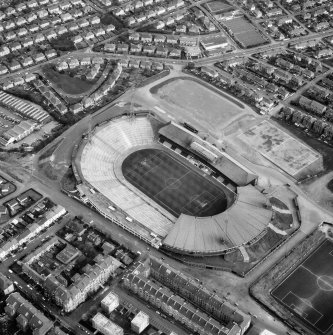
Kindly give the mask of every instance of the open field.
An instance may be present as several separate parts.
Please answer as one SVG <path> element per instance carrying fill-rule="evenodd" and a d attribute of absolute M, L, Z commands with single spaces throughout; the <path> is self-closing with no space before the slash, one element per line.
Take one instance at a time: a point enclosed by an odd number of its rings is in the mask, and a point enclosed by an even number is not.
<path fill-rule="evenodd" d="M 95 83 L 95 81 L 88 81 L 75 77 L 71 77 L 70 75 L 66 74 L 62 74 L 48 67 L 44 69 L 44 73 L 46 77 L 49 81 L 53 83 L 59 88 L 69 95 L 74 94 L 80 94 L 85 92 L 91 89 Z"/>
<path fill-rule="evenodd" d="M 163 109 L 185 120 L 191 120 L 193 124 L 215 132 L 219 132 L 234 120 L 245 114 L 246 112 L 245 106 L 237 100 L 225 94 L 200 83 L 198 80 L 187 77 L 176 77 L 165 81 L 151 88 L 150 91 L 155 99 L 159 101 L 158 106 Z"/>
<path fill-rule="evenodd" d="M 281 303 L 313 327 L 323 334 L 327 333 L 333 324 L 331 316 L 333 312 L 333 270 L 332 266 L 333 254 L 333 242 L 326 240 L 314 251 L 281 283 L 272 291 L 272 295 Z"/>
<path fill-rule="evenodd" d="M 226 209 L 227 205 L 227 198 L 222 188 L 214 184 L 165 152 L 154 149 L 144 149 L 133 153 L 124 160 L 122 167 L 124 177 L 132 184 L 172 214 L 177 217 L 182 213 L 190 215 L 201 216 L 211 216 L 219 213 Z"/>
<path fill-rule="evenodd" d="M 282 130 L 267 121 L 263 121 L 259 125 L 254 126 L 244 133 L 238 136 L 243 142 L 251 146 L 263 156 L 289 174 L 294 176 L 302 170 L 317 160 L 321 158 L 321 155 L 297 140 Z"/>

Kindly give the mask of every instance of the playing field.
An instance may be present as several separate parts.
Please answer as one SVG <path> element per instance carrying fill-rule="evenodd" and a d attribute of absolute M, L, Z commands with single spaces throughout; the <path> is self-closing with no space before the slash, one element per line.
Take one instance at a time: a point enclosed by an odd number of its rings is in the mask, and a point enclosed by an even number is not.
<path fill-rule="evenodd" d="M 266 121 L 264 121 L 259 124 L 251 128 L 244 133 L 238 136 L 243 142 L 248 144 L 273 163 L 288 173 L 293 176 L 317 160 L 321 158 L 321 155 L 305 145 L 282 130 L 274 125 Z"/>
<path fill-rule="evenodd" d="M 333 324 L 333 265 L 333 243 L 328 240 L 326 240 L 313 252 L 281 283 L 272 291 L 272 296 L 318 331 L 323 334 L 327 333 L 331 328 Z"/>
<path fill-rule="evenodd" d="M 236 18 L 229 20 L 225 21 L 224 24 L 232 31 L 235 38 L 237 40 L 246 48 L 255 46 L 263 44 L 267 42 L 264 38 L 252 24 L 247 20 L 243 18 Z"/>
<path fill-rule="evenodd" d="M 223 189 L 201 175 L 175 158 L 163 151 L 155 149 L 143 149 L 130 154 L 124 161 L 122 167 L 123 174 L 126 179 L 137 188 L 175 216 L 179 217 L 181 213 L 197 216 L 211 216 L 220 213 L 226 209 L 227 205 L 227 199 Z"/>
<path fill-rule="evenodd" d="M 183 78 L 173 78 L 153 87 L 150 91 L 158 101 L 158 106 L 178 119 L 191 120 L 192 125 L 215 132 L 219 132 L 227 125 L 235 119 L 241 117 L 246 111 L 244 105 L 235 99 L 221 92 L 216 91 L 205 86 L 195 79 L 185 77 Z"/>

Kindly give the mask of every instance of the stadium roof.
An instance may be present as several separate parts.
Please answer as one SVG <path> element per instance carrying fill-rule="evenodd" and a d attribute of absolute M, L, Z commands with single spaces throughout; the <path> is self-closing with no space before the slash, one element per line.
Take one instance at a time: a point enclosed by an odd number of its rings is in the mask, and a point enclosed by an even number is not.
<path fill-rule="evenodd" d="M 181 253 L 204 254 L 218 253 L 237 246 L 241 245 L 250 241 L 260 234 L 267 226 L 270 222 L 272 217 L 272 213 L 271 209 L 267 207 L 268 199 L 254 187 L 250 185 L 245 187 L 238 188 L 238 196 L 233 205 L 224 212 L 212 217 L 195 217 L 183 214 L 179 218 L 172 229 L 163 242 L 164 247 Z"/>
<path fill-rule="evenodd" d="M 202 138 L 181 126 L 173 122 L 172 122 L 159 129 L 159 134 L 180 146 L 186 148 L 191 151 L 193 151 L 191 144 L 194 142 L 196 142 L 202 146 L 207 150 L 211 151 L 211 154 L 216 155 L 220 158 L 216 162 L 211 164 L 214 167 L 230 180 L 239 186 L 244 186 L 254 181 L 258 177 L 253 172 L 234 159 L 226 153 L 219 150 L 211 144 L 203 140 Z M 196 149 L 194 153 L 199 153 Z M 203 157 L 207 158 L 205 154 Z"/>

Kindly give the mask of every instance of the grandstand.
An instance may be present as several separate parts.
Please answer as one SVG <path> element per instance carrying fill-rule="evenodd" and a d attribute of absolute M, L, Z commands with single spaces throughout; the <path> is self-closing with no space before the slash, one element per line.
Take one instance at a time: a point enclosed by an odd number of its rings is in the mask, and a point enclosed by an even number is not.
<path fill-rule="evenodd" d="M 172 227 L 172 222 L 169 214 L 162 209 L 157 209 L 148 204 L 149 199 L 143 199 L 143 195 L 131 190 L 131 187 L 120 174 L 120 169 L 116 167 L 117 159 L 122 155 L 132 149 L 154 144 L 154 133 L 151 124 L 147 118 L 139 118 L 129 119 L 126 117 L 117 120 L 95 129 L 94 137 L 93 135 L 90 143 L 86 144 L 82 152 L 80 165 L 83 178 L 92 186 L 109 199 L 119 208 L 126 212 L 132 218 L 140 222 L 159 236 L 165 237 Z"/>
<path fill-rule="evenodd" d="M 49 114 L 40 107 L 33 104 L 27 101 L 23 100 L 5 92 L 1 91 L 0 94 L 0 104 L 2 104 L 7 107 L 12 109 L 21 114 L 29 118 L 39 122 L 43 122 L 45 121 L 50 117 Z"/>
<path fill-rule="evenodd" d="M 211 217 L 195 217 L 183 214 L 180 217 L 176 222 L 173 228 L 163 242 L 164 248 L 183 254 L 198 254 L 202 255 L 209 254 L 219 254 L 229 249 L 248 243 L 259 235 L 268 225 L 272 218 L 272 211 L 266 197 L 251 185 L 237 188 L 238 193 L 235 202 L 226 211 Z"/>

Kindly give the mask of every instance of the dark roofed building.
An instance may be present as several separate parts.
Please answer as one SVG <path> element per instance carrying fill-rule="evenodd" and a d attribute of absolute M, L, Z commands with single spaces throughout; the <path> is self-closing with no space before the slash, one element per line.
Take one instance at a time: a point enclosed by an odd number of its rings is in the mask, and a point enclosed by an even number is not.
<path fill-rule="evenodd" d="M 28 301 L 21 296 L 18 292 L 14 292 L 7 298 L 6 302 L 7 306 L 5 308 L 6 313 L 10 316 L 20 315 L 24 317 L 19 318 L 18 320 L 22 325 L 26 324 L 32 331 L 32 335 L 44 335 L 53 327 L 53 323 L 41 312 L 37 309 Z"/>

